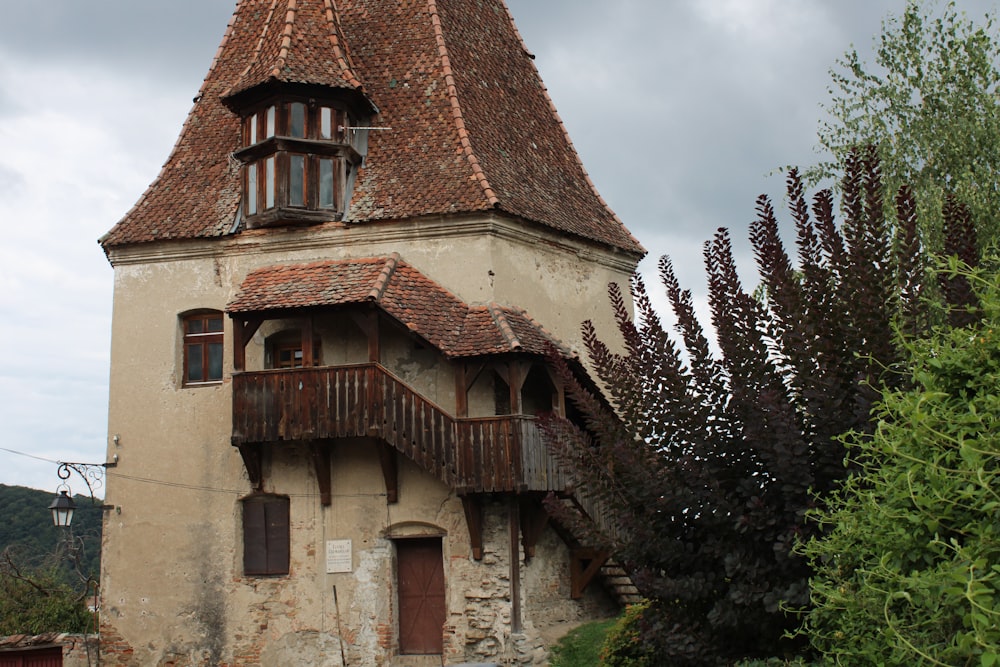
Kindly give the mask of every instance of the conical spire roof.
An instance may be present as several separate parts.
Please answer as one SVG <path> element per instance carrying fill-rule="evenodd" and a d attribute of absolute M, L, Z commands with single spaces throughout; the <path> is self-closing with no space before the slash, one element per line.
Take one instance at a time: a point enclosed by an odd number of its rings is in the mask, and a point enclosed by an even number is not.
<path fill-rule="evenodd" d="M 371 133 L 364 167 L 359 172 L 344 219 L 353 223 L 381 223 L 422 217 L 493 211 L 640 256 L 645 251 L 598 194 L 581 163 L 502 0 L 240 0 L 214 61 L 174 149 L 158 177 L 131 211 L 102 240 L 104 248 L 169 239 L 205 238 L 239 233 L 240 167 L 229 155 L 240 149 L 240 118 L 226 104 L 233 96 L 267 83 L 316 85 L 361 92 L 379 113 L 371 123 L 392 129 Z"/>

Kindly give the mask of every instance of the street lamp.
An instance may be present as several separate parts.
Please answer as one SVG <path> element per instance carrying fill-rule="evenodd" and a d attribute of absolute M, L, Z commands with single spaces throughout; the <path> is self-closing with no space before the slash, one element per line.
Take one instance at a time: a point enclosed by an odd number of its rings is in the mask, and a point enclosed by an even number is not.
<path fill-rule="evenodd" d="M 51 503 L 48 508 L 51 511 L 54 525 L 58 527 L 70 527 L 76 505 L 72 498 L 68 494 L 67 490 L 63 489 L 60 493 Z"/>

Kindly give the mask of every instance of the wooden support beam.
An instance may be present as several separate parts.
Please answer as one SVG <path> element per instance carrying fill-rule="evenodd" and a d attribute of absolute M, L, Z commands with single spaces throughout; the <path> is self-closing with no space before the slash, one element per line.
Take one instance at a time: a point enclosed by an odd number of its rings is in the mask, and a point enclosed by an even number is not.
<path fill-rule="evenodd" d="M 244 463 L 248 477 L 254 491 L 261 492 L 263 489 L 263 483 L 262 446 L 258 444 L 240 444 L 238 448 Z"/>
<path fill-rule="evenodd" d="M 254 335 L 261 325 L 261 320 L 257 319 L 245 319 L 241 317 L 233 318 L 234 344 L 233 348 L 234 362 L 234 371 L 242 371 L 246 370 L 246 347 Z"/>
<path fill-rule="evenodd" d="M 313 463 L 320 492 L 321 504 L 328 507 L 332 504 L 331 471 L 331 464 L 330 447 L 329 443 L 319 442 L 312 442 L 309 446 L 310 453 Z"/>
<path fill-rule="evenodd" d="M 303 318 L 301 333 L 302 359 L 303 368 L 310 368 L 314 366 L 314 343 L 313 320 L 312 315 L 308 315 Z"/>
<path fill-rule="evenodd" d="M 547 363 L 545 369 L 554 388 L 553 403 L 553 410 L 558 416 L 566 417 L 566 400 L 565 387 L 562 381 L 559 377 Z"/>
<path fill-rule="evenodd" d="M 380 328 L 380 322 L 379 311 L 374 307 L 366 312 L 362 313 L 355 311 L 351 311 L 350 315 L 353 321 L 359 328 L 365 334 L 368 346 L 368 361 L 376 363 L 381 363 Z"/>
<path fill-rule="evenodd" d="M 472 551 L 473 558 L 476 560 L 482 560 L 483 556 L 483 509 L 481 497 L 470 495 L 462 496 L 462 501 L 470 537 L 470 544 Z"/>
<path fill-rule="evenodd" d="M 516 361 L 509 363 L 506 381 L 508 382 L 510 397 L 510 414 L 523 414 L 522 390 L 527 374 L 521 364 Z"/>
<path fill-rule="evenodd" d="M 571 576 L 571 599 L 580 599 L 586 588 L 610 557 L 610 552 L 593 549 L 581 548 L 571 550 L 570 556 Z"/>
<path fill-rule="evenodd" d="M 523 546 L 526 561 L 535 556 L 536 547 L 537 543 L 548 524 L 549 518 L 548 512 L 540 504 L 525 496 L 520 496 L 520 520 Z"/>
<path fill-rule="evenodd" d="M 460 418 L 464 418 L 468 417 L 468 387 L 466 383 L 466 364 L 460 361 L 455 364 L 455 384 L 456 406 L 455 415 Z"/>
<path fill-rule="evenodd" d="M 486 363 L 468 363 L 459 361 L 455 364 L 456 372 L 456 410 L 455 415 L 461 418 L 468 417 L 468 393 L 471 388 L 480 374 L 486 367 Z"/>
<path fill-rule="evenodd" d="M 398 475 L 397 454 L 395 448 L 380 439 L 377 443 L 379 458 L 386 489 L 388 503 L 398 503 Z"/>
<path fill-rule="evenodd" d="M 378 310 L 372 309 L 368 315 L 370 325 L 368 335 L 368 345 L 369 361 L 375 363 L 381 363 L 380 326 L 380 319 Z"/>
<path fill-rule="evenodd" d="M 244 371 L 246 368 L 246 342 L 248 338 L 245 331 L 245 322 L 240 317 L 233 319 L 233 367 L 236 372 Z"/>
<path fill-rule="evenodd" d="M 478 363 L 470 363 L 466 365 L 465 378 L 465 391 L 469 391 L 487 365 L 484 361 Z"/>

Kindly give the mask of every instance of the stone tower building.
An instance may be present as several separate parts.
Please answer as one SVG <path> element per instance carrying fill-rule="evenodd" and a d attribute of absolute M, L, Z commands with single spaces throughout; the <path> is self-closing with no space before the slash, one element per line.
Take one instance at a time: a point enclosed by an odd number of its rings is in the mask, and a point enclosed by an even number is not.
<path fill-rule="evenodd" d="M 614 592 L 601 583 L 602 555 L 545 512 L 540 500 L 550 492 L 585 514 L 589 512 L 538 435 L 536 413 L 566 410 L 564 394 L 543 356 L 553 346 L 571 358 L 581 345 L 579 327 L 589 317 L 612 336 L 606 285 L 626 282 L 644 250 L 594 191 L 502 0 L 240 0 L 181 134 L 161 173 L 130 212 L 100 240 L 115 273 L 108 458 L 119 463 L 108 475 L 103 553 L 101 638 L 104 665 L 436 665 L 475 661 L 543 663 L 547 628 L 613 612 Z"/>

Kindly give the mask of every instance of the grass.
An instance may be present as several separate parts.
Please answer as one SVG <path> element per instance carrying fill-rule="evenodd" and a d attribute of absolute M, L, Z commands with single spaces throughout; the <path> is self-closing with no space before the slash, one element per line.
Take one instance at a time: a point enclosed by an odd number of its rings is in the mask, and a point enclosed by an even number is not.
<path fill-rule="evenodd" d="M 579 626 L 563 636 L 553 648 L 550 667 L 594 667 L 599 665 L 599 654 L 606 635 L 617 619 L 610 619 L 589 623 Z"/>

